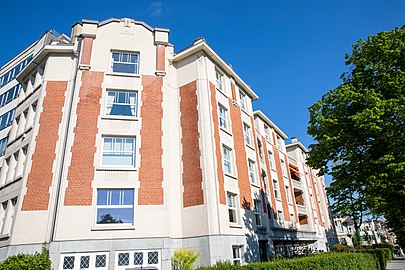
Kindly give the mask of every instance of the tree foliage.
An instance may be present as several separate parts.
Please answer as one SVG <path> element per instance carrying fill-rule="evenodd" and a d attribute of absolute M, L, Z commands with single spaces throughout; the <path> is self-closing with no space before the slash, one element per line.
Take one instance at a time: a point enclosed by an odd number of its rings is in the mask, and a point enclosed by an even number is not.
<path fill-rule="evenodd" d="M 43 245 L 41 253 L 37 252 L 34 254 L 25 254 L 21 253 L 13 256 L 8 257 L 7 259 L 0 264 L 0 270 L 6 269 L 9 270 L 50 270 L 52 263 L 49 257 L 49 252 L 47 248 Z"/>
<path fill-rule="evenodd" d="M 191 249 L 187 249 L 181 248 L 182 249 L 175 250 L 172 260 L 172 269 L 175 270 L 190 270 L 194 269 L 194 264 L 197 260 L 199 258 L 200 254 Z"/>
<path fill-rule="evenodd" d="M 349 198 L 353 197 L 356 203 L 366 204 L 374 213 L 383 214 L 401 242 L 405 245 L 405 102 L 405 26 L 390 31 L 378 33 L 354 44 L 352 53 L 346 55 L 346 64 L 350 70 L 342 75 L 343 84 L 329 91 L 317 102 L 310 107 L 310 118 L 308 133 L 313 136 L 317 143 L 310 145 L 311 150 L 308 162 L 310 166 L 320 169 L 320 174 L 328 173 L 332 175 L 333 181 L 328 192 L 338 207 L 343 208 Z"/>

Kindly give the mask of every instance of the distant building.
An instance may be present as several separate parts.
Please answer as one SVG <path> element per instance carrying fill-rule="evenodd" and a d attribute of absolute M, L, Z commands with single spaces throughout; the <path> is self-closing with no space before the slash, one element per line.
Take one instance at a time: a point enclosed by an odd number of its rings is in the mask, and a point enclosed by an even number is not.
<path fill-rule="evenodd" d="M 395 236 L 393 232 L 387 227 L 384 221 L 380 220 L 371 220 L 362 221 L 360 228 L 361 245 L 371 245 L 381 243 L 395 244 Z M 336 230 L 339 240 L 340 244 L 348 245 L 353 247 L 353 236 L 355 235 L 355 231 L 354 224 L 353 220 L 346 216 L 339 215 L 335 215 L 333 218 L 335 225 Z"/>
<path fill-rule="evenodd" d="M 304 248 L 316 251 L 327 251 L 329 243 L 327 236 L 332 227 L 329 218 L 324 179 L 306 165 L 306 148 L 295 139 L 285 146 L 286 135 L 261 111 L 253 111 L 251 102 L 259 98 L 230 66 L 213 51 L 203 39 L 198 39 L 190 46 L 176 53 L 169 41 L 169 30 L 151 27 L 143 22 L 127 19 L 110 19 L 103 21 L 84 20 L 74 25 L 70 38 L 50 31 L 0 69 L 1 84 L 0 95 L 6 100 L 0 109 L 0 148 L 2 152 L 0 178 L 0 259 L 14 254 L 40 250 L 42 243 L 47 242 L 55 269 L 170 269 L 174 250 L 181 247 L 191 248 L 200 253 L 199 265 L 210 265 L 222 259 L 241 264 L 264 260 L 277 256 L 292 256 Z"/>

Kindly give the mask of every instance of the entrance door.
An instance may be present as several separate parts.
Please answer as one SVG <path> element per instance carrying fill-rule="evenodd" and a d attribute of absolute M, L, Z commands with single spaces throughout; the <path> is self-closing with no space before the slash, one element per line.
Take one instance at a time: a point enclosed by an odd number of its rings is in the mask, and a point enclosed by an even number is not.
<path fill-rule="evenodd" d="M 267 248 L 268 240 L 259 240 L 259 249 L 260 261 L 263 262 L 268 261 L 267 250 Z"/>

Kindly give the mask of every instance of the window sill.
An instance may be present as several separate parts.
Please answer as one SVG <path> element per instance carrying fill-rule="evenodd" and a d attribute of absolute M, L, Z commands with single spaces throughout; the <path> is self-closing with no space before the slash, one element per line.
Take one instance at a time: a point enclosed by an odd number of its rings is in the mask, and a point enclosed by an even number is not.
<path fill-rule="evenodd" d="M 12 234 L 8 233 L 0 236 L 0 241 L 3 241 L 9 239 L 11 235 Z"/>
<path fill-rule="evenodd" d="M 96 171 L 137 171 L 138 169 L 134 167 L 96 167 Z"/>
<path fill-rule="evenodd" d="M 124 226 L 120 225 L 116 225 L 110 224 L 112 225 L 102 226 L 96 226 L 91 228 L 91 231 L 106 231 L 123 230 L 135 230 L 135 227 L 131 225 Z"/>
<path fill-rule="evenodd" d="M 220 89 L 216 87 L 216 90 L 220 93 L 225 97 L 228 98 L 228 96 L 226 94 L 224 89 Z"/>
<path fill-rule="evenodd" d="M 101 117 L 101 119 L 112 120 L 116 120 L 133 121 L 139 121 L 139 118 L 136 116 L 128 116 L 112 115 L 105 115 Z"/>
<path fill-rule="evenodd" d="M 252 145 L 248 144 L 245 143 L 246 146 L 252 150 L 255 151 L 254 147 Z"/>
<path fill-rule="evenodd" d="M 111 72 L 107 72 L 106 75 L 113 76 L 133 77 L 140 78 L 140 75 L 138 74 L 125 73 Z"/>
<path fill-rule="evenodd" d="M 281 198 L 275 198 L 277 201 L 282 202 Z"/>
<path fill-rule="evenodd" d="M 231 228 L 235 228 L 239 229 L 243 228 L 242 225 L 241 225 L 237 223 L 231 223 L 230 221 L 229 226 Z"/>
<path fill-rule="evenodd" d="M 232 136 L 232 134 L 229 130 L 225 129 L 222 127 L 220 127 L 220 131 L 221 130 L 227 134 L 231 136 Z"/>
<path fill-rule="evenodd" d="M 226 173 L 224 173 L 224 175 L 236 180 L 237 180 L 237 176 L 236 176 L 232 174 Z"/>
<path fill-rule="evenodd" d="M 255 183 L 251 182 L 251 185 L 255 187 L 260 188 L 260 184 L 259 183 Z"/>

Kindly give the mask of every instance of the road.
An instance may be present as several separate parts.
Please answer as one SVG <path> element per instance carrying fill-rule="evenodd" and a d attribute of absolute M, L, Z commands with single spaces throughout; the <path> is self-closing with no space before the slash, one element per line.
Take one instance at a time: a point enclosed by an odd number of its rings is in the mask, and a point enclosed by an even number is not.
<path fill-rule="evenodd" d="M 392 260 L 388 263 L 386 270 L 405 270 L 405 258 L 400 258 L 402 259 L 396 258 Z"/>

